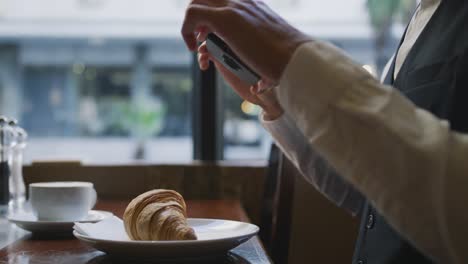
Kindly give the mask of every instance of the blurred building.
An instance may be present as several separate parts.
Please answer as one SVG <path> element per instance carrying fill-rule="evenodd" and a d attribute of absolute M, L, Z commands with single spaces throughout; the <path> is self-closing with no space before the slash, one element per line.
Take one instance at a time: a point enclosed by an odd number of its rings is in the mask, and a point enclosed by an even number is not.
<path fill-rule="evenodd" d="M 180 37 L 179 32 L 187 0 L 10 0 L 0 0 L 0 113 L 18 118 L 33 138 L 50 137 L 72 137 L 135 136 L 147 136 L 189 137 L 191 133 L 191 118 L 190 103 L 192 57 Z M 369 24 L 364 0 L 271 0 L 267 2 L 293 24 L 313 36 L 329 40 L 348 51 L 359 63 L 373 65 L 372 31 Z M 231 112 L 243 115 L 237 102 Z M 142 111 L 134 112 L 135 104 L 141 106 Z"/>
<path fill-rule="evenodd" d="M 90 111 L 92 98 L 105 96 L 130 97 L 144 96 L 150 94 L 154 84 L 154 71 L 171 72 L 190 71 L 191 57 L 178 37 L 180 20 L 183 8 L 182 1 L 130 1 L 74 0 L 62 1 L 46 0 L 40 1 L 13 0 L 0 2 L 0 34 L 1 100 L 1 112 L 20 119 L 33 136 L 66 136 L 79 134 L 80 113 L 86 116 Z"/>

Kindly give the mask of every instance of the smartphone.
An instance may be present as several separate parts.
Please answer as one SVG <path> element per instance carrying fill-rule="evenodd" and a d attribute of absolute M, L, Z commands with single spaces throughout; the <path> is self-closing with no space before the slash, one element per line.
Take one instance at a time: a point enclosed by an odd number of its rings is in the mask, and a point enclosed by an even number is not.
<path fill-rule="evenodd" d="M 253 85 L 257 84 L 261 80 L 260 76 L 251 69 L 244 63 L 238 58 L 238 57 L 220 37 L 213 33 L 209 33 L 206 40 L 206 44 L 208 52 L 218 61 L 239 78 L 248 84 Z"/>

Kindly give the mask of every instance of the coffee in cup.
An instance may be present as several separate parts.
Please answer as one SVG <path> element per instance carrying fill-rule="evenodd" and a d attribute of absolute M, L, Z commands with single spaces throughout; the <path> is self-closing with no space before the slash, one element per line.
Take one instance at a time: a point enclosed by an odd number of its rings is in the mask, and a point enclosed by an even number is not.
<path fill-rule="evenodd" d="M 46 221 L 77 221 L 82 220 L 87 216 L 89 211 L 93 208 L 96 202 L 97 196 L 96 192 L 92 183 L 88 182 L 42 182 L 40 183 L 33 183 L 29 185 L 29 198 L 32 210 L 39 220 Z"/>

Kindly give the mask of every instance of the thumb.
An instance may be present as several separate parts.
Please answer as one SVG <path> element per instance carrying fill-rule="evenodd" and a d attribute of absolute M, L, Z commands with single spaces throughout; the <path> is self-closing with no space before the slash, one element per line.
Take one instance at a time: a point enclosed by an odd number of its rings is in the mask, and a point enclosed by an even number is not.
<path fill-rule="evenodd" d="M 261 79 L 254 88 L 254 90 L 255 94 L 259 95 L 264 93 L 267 91 L 272 89 L 275 85 L 273 82 L 263 79 Z"/>

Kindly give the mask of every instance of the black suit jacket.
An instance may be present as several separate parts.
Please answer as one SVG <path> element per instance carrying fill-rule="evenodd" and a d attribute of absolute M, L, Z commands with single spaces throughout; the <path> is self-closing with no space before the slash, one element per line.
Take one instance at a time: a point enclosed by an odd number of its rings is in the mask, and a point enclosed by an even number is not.
<path fill-rule="evenodd" d="M 463 132 L 468 132 L 468 2 L 461 0 L 442 0 L 441 4 L 423 31 L 408 55 L 396 79 L 393 81 L 394 63 L 384 83 L 394 86 L 419 107 L 427 110 L 439 117 L 450 122 L 452 130 Z M 353 263 L 362 264 L 413 263 L 434 263 L 436 260 L 431 259 L 430 252 L 426 255 L 421 252 L 401 234 L 395 231 L 378 212 L 367 203 L 363 211 L 359 236 L 357 242 Z M 425 219 L 420 219 L 422 225 Z"/>

